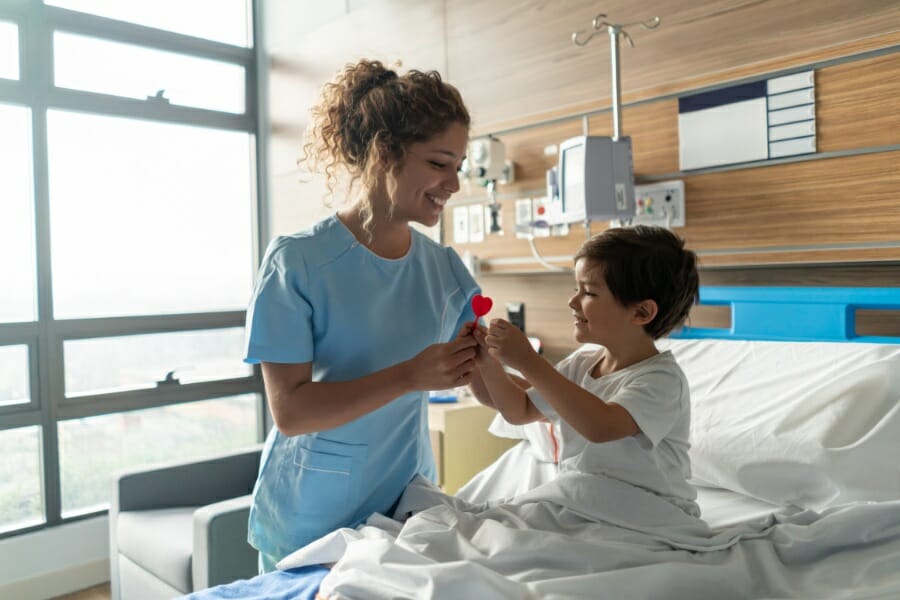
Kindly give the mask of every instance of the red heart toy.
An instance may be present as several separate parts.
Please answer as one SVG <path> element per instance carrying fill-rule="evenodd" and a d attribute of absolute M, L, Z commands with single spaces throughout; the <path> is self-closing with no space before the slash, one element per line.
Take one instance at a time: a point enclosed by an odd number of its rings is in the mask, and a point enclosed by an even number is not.
<path fill-rule="evenodd" d="M 476 319 L 487 314 L 492 307 L 493 303 L 492 298 L 477 294 L 472 297 L 471 304 Z"/>

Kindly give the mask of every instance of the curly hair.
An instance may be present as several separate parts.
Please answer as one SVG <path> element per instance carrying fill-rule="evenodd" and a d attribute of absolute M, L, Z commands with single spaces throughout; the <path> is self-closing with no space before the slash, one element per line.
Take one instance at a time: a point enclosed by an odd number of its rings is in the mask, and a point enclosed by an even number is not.
<path fill-rule="evenodd" d="M 402 164 L 411 144 L 424 141 L 444 131 L 455 122 L 469 128 L 470 116 L 457 89 L 443 80 L 438 72 L 411 70 L 401 76 L 378 61 L 362 60 L 346 65 L 334 80 L 324 86 L 320 101 L 312 110 L 313 121 L 306 134 L 302 157 L 298 162 L 306 162 L 312 171 L 323 168 L 329 193 L 333 194 L 340 172 L 348 173 L 350 190 L 358 181 L 366 191 L 370 190 L 383 174 L 395 174 Z M 371 240 L 372 208 L 367 200 L 362 205 L 363 226 Z"/>
<path fill-rule="evenodd" d="M 664 336 L 687 320 L 692 305 L 699 301 L 699 278 L 696 253 L 685 248 L 684 240 L 663 227 L 639 225 L 634 227 L 612 228 L 594 236 L 583 244 L 575 255 L 574 260 L 587 259 L 589 267 L 602 268 L 605 283 L 612 294 L 621 305 L 628 306 L 650 298 L 657 303 L 658 309 L 657 316 L 643 327 L 654 340 Z"/>

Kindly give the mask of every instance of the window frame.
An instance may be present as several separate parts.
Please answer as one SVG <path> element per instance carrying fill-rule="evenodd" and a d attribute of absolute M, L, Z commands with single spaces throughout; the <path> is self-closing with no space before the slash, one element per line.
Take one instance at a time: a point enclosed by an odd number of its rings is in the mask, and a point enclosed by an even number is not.
<path fill-rule="evenodd" d="M 65 110 L 251 133 L 255 154 L 251 158 L 255 197 L 251 198 L 252 257 L 254 269 L 262 254 L 267 231 L 265 192 L 267 124 L 260 100 L 263 93 L 258 81 L 265 79 L 267 66 L 261 51 L 261 8 L 259 0 L 251 0 L 253 45 L 246 48 L 46 5 L 40 0 L 22 0 L 17 4 L 0 7 L 0 18 L 18 26 L 19 56 L 19 80 L 0 79 L 0 103 L 26 107 L 31 112 L 33 199 L 34 205 L 37 320 L 30 322 L 0 324 L 0 345 L 26 345 L 28 349 L 30 402 L 0 407 L 0 432 L 30 425 L 40 426 L 45 521 L 41 524 L 0 533 L 1 539 L 103 514 L 106 509 L 62 518 L 58 426 L 61 421 L 251 393 L 259 396 L 256 439 L 261 443 L 267 430 L 268 420 L 260 368 L 255 366 L 251 376 L 66 398 L 63 345 L 66 340 L 243 327 L 246 310 L 57 320 L 53 314 L 47 119 L 48 110 Z M 239 65 L 245 69 L 245 113 L 237 114 L 60 88 L 53 83 L 53 35 L 57 30 Z"/>

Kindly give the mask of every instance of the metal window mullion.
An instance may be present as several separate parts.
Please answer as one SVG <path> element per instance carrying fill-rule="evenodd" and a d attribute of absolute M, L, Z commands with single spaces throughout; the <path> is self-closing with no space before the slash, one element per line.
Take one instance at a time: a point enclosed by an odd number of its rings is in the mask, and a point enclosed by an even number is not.
<path fill-rule="evenodd" d="M 57 343 L 51 334 L 50 327 L 53 316 L 49 183 L 47 105 L 45 92 L 52 86 L 53 59 L 51 31 L 41 17 L 41 3 L 33 3 L 23 30 L 26 52 L 22 62 L 27 70 L 24 74 L 31 97 L 34 213 L 37 281 L 38 319 L 36 382 L 38 405 L 41 416 L 43 479 L 46 525 L 61 523 L 61 503 L 58 431 L 56 426 L 57 400 L 62 398 L 58 385 L 61 375 L 60 357 L 62 348 L 53 348 Z"/>
<path fill-rule="evenodd" d="M 268 151 L 270 124 L 268 107 L 269 71 L 269 61 L 266 53 L 264 1 L 260 0 L 252 0 L 251 8 L 252 12 L 254 64 L 251 88 L 248 81 L 247 92 L 248 96 L 247 112 L 256 116 L 255 156 L 256 174 L 256 193 L 252 218 L 254 229 L 254 241 L 253 264 L 254 272 L 261 261 L 271 235 L 268 203 L 269 159 Z M 264 440 L 273 422 L 268 410 L 267 398 L 263 387 L 258 408 L 258 429 L 259 440 Z M 261 382 L 262 376 L 260 364 L 253 365 L 255 375 Z"/>
<path fill-rule="evenodd" d="M 262 389 L 262 381 L 255 376 L 237 378 L 199 383 L 167 385 L 160 387 L 70 398 L 58 409 L 59 420 L 82 418 L 148 409 L 244 394 L 260 394 Z"/>
<path fill-rule="evenodd" d="M 23 84 L 21 80 L 17 81 L 4 80 L 0 79 L 0 102 L 4 103 L 21 105 L 25 106 L 30 103 L 30 97 L 27 89 Z"/>
<path fill-rule="evenodd" d="M 14 429 L 32 426 L 40 426 L 42 422 L 42 416 L 40 411 L 32 409 L 30 410 L 8 411 L 4 411 L 0 420 L 0 432 L 5 430 Z"/>
<path fill-rule="evenodd" d="M 6 345 L 20 343 L 24 343 L 29 339 L 34 337 L 38 334 L 39 326 L 38 322 L 24 322 L 20 323 L 4 323 L 0 324 L 0 345 Z"/>
<path fill-rule="evenodd" d="M 165 315 L 58 320 L 53 323 L 53 332 L 64 340 L 91 338 L 108 337 L 214 329 L 223 329 L 244 326 L 246 311 L 228 311 L 216 313 L 192 313 Z"/>
<path fill-rule="evenodd" d="M 25 403 L 17 403 L 4 406 L 0 404 L 0 415 L 3 421 L 0 425 L 0 429 L 7 429 L 12 428 L 7 421 L 7 416 L 11 413 L 26 411 L 31 411 L 39 415 L 39 388 L 38 381 L 39 375 L 37 345 L 38 347 L 39 324 L 35 322 L 29 323 L 19 323 L 8 325 L 0 325 L 0 346 L 25 346 L 27 352 L 29 401 Z M 37 424 L 38 422 L 27 424 Z"/>
<path fill-rule="evenodd" d="M 138 24 L 90 14 L 86 14 L 53 6 L 42 6 L 42 13 L 51 30 L 60 30 L 70 33 L 103 39 L 201 58 L 237 64 L 250 68 L 253 62 L 253 53 L 251 49 Z"/>
<path fill-rule="evenodd" d="M 46 93 L 46 102 L 49 108 L 147 120 L 221 129 L 254 132 L 257 124 L 250 113 L 233 113 L 182 106 L 150 101 L 51 86 Z"/>

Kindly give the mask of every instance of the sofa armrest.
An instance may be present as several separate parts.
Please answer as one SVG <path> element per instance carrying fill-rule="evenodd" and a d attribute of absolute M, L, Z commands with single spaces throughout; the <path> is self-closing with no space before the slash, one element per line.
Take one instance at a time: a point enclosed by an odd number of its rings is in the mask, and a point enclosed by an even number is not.
<path fill-rule="evenodd" d="M 261 447 L 257 447 L 205 459 L 181 462 L 118 473 L 115 477 L 111 513 L 129 510 L 142 510 L 186 506 L 200 506 L 251 493 L 258 471 Z"/>
<path fill-rule="evenodd" d="M 193 525 L 193 544 L 192 567 L 193 585 L 195 591 L 241 579 L 249 578 L 258 574 L 258 552 L 247 543 L 249 509 L 253 498 L 250 494 L 201 507 L 194 512 Z"/>

